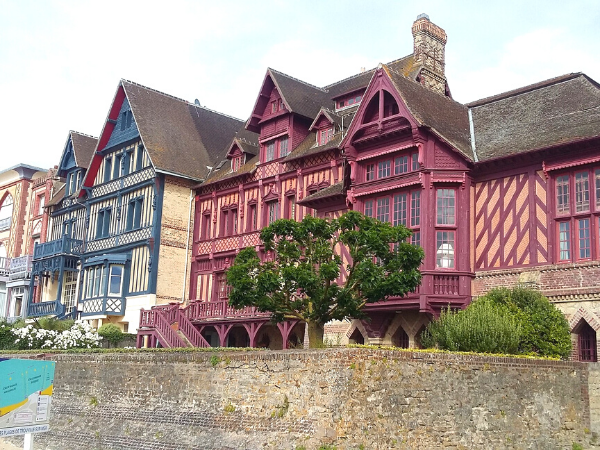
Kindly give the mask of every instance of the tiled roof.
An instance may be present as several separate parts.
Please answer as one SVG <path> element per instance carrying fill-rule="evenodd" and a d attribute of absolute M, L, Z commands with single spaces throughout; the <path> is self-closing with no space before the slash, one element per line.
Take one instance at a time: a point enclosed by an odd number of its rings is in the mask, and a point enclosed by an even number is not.
<path fill-rule="evenodd" d="M 269 72 L 281 96 L 282 96 L 290 111 L 312 119 L 317 115 L 322 106 L 333 109 L 334 103 L 331 99 L 331 95 L 327 91 L 277 71 L 273 69 L 269 68 Z"/>
<path fill-rule="evenodd" d="M 449 144 L 471 160 L 474 160 L 470 141 L 470 133 L 467 107 L 445 96 L 439 94 L 429 89 L 397 72 L 393 71 L 389 67 L 383 66 L 412 115 L 421 125 L 429 128 Z"/>
<path fill-rule="evenodd" d="M 583 74 L 569 74 L 482 100 L 470 103 L 474 124 L 476 151 L 479 161 L 498 158 L 600 136 L 600 86 Z"/>
<path fill-rule="evenodd" d="M 161 171 L 198 180 L 203 179 L 208 173 L 207 166 L 214 166 L 222 157 L 225 147 L 230 144 L 236 133 L 243 125 L 242 121 L 128 81 L 121 80 L 131 106 L 135 120 L 144 144 L 157 171 Z"/>
<path fill-rule="evenodd" d="M 71 140 L 72 140 L 74 154 L 77 167 L 88 169 L 87 168 L 91 160 L 97 145 L 98 139 L 95 137 L 75 131 L 70 131 Z"/>
<path fill-rule="evenodd" d="M 344 189 L 344 182 L 339 182 L 329 186 L 313 194 L 306 197 L 300 201 L 298 201 L 298 204 L 306 205 L 307 204 L 317 200 L 322 200 L 328 198 L 342 196 L 345 194 Z"/>
<path fill-rule="evenodd" d="M 48 207 L 56 205 L 64 198 L 65 192 L 65 184 L 60 183 L 62 184 L 54 194 L 50 200 L 46 203 L 45 207 Z"/>
<path fill-rule="evenodd" d="M 287 156 L 283 160 L 283 162 L 287 162 L 311 155 L 334 149 L 337 149 L 342 139 L 341 133 L 335 134 L 328 143 L 318 146 L 316 144 L 316 134 L 314 132 L 309 134 L 299 146 Z"/>
<path fill-rule="evenodd" d="M 213 171 L 202 185 L 203 186 L 208 184 L 249 174 L 255 169 L 257 164 L 259 161 L 258 156 L 253 156 L 243 165 L 234 173 L 228 160 L 225 165 L 217 171 Z"/>

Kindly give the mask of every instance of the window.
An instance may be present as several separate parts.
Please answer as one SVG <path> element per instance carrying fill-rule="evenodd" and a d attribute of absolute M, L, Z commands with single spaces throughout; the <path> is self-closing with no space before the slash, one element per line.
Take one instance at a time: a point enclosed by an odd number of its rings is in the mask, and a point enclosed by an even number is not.
<path fill-rule="evenodd" d="M 77 273 L 73 271 L 66 271 L 64 274 L 64 280 L 62 297 L 62 301 L 65 307 L 65 312 L 68 314 L 72 312 L 75 307 L 76 303 L 76 295 L 77 277 Z"/>
<path fill-rule="evenodd" d="M 420 166 L 418 160 L 418 153 L 414 153 L 411 155 L 412 163 L 412 170 L 415 171 L 419 170 L 420 168 Z"/>
<path fill-rule="evenodd" d="M 0 206 L 0 231 L 10 228 L 12 218 L 13 210 L 13 197 L 8 193 Z"/>
<path fill-rule="evenodd" d="M 397 175 L 408 172 L 408 156 L 403 156 L 395 158 L 394 163 L 394 174 Z"/>
<path fill-rule="evenodd" d="M 570 222 L 559 222 L 558 225 L 559 255 L 559 260 L 563 261 L 567 261 L 571 259 L 570 242 Z"/>
<path fill-rule="evenodd" d="M 568 175 L 563 176 L 556 178 L 557 208 L 557 214 L 569 214 L 569 179 Z"/>
<path fill-rule="evenodd" d="M 413 191 L 411 194 L 411 210 L 410 227 L 420 226 L 420 191 Z"/>
<path fill-rule="evenodd" d="M 378 178 L 382 178 L 390 176 L 391 172 L 391 162 L 389 161 L 383 161 L 378 163 Z"/>
<path fill-rule="evenodd" d="M 390 222 L 390 201 L 389 197 L 384 197 L 386 198 L 381 198 L 377 200 L 377 219 L 383 222 Z"/>
<path fill-rule="evenodd" d="M 277 110 L 277 101 L 273 101 L 272 103 L 271 101 L 271 112 L 272 114 L 276 112 Z"/>
<path fill-rule="evenodd" d="M 251 204 L 250 206 L 249 204 L 248 225 L 248 231 L 252 231 L 256 230 L 258 225 L 258 221 L 257 204 Z"/>
<path fill-rule="evenodd" d="M 272 201 L 267 204 L 267 225 L 268 225 L 279 219 L 279 202 L 277 201 Z"/>
<path fill-rule="evenodd" d="M 454 268 L 454 231 L 436 231 L 436 267 L 441 268 Z"/>
<path fill-rule="evenodd" d="M 591 252 L 590 229 L 590 218 L 586 218 L 577 220 L 578 242 L 578 249 L 579 259 L 587 259 L 591 258 Z"/>
<path fill-rule="evenodd" d="M 229 236 L 230 232 L 229 213 L 228 209 L 221 212 L 221 236 Z"/>
<path fill-rule="evenodd" d="M 580 326 L 580 330 L 578 334 L 579 357 L 579 361 L 588 362 L 597 362 L 597 343 L 596 332 L 586 321 Z"/>
<path fill-rule="evenodd" d="M 407 199 L 408 193 L 402 193 L 394 195 L 394 203 L 393 207 L 394 209 L 393 221 L 392 223 L 394 226 L 399 225 L 407 225 Z"/>
<path fill-rule="evenodd" d="M 294 195 L 291 195 L 286 198 L 287 202 L 286 203 L 286 211 L 285 218 L 288 219 L 292 220 L 296 220 L 296 199 Z"/>
<path fill-rule="evenodd" d="M 140 198 L 133 199 L 129 201 L 127 215 L 126 230 L 129 231 L 135 229 L 141 228 L 141 219 L 142 213 L 143 197 L 138 197 Z"/>
<path fill-rule="evenodd" d="M 319 145 L 323 145 L 331 141 L 333 134 L 333 128 L 328 128 L 326 129 L 320 130 L 318 133 L 318 143 Z"/>
<path fill-rule="evenodd" d="M 217 281 L 218 295 L 219 299 L 223 300 L 224 299 L 228 299 L 230 293 L 231 287 L 227 285 L 225 273 L 220 273 L 217 277 Z"/>
<path fill-rule="evenodd" d="M 96 239 L 108 237 L 109 236 L 109 232 L 111 216 L 111 208 L 105 208 L 107 209 L 100 210 L 97 215 L 96 230 Z"/>
<path fill-rule="evenodd" d="M 210 213 L 209 213 L 202 215 L 202 226 L 200 232 L 200 239 L 204 240 L 209 239 L 210 235 L 210 231 L 211 217 Z"/>
<path fill-rule="evenodd" d="M 287 156 L 289 152 L 288 147 L 288 136 L 280 138 L 279 143 L 279 156 L 282 157 Z"/>
<path fill-rule="evenodd" d="M 589 189 L 588 172 L 581 172 L 575 174 L 575 211 L 578 212 L 589 211 Z"/>
<path fill-rule="evenodd" d="M 265 160 L 266 162 L 271 161 L 275 159 L 275 141 L 272 141 L 267 144 L 266 151 Z"/>
<path fill-rule="evenodd" d="M 43 194 L 38 196 L 38 210 L 37 215 L 43 215 L 45 202 L 45 194 Z"/>
<path fill-rule="evenodd" d="M 104 174 L 104 180 L 102 181 L 106 182 L 110 181 L 111 177 L 112 165 L 112 157 L 106 157 L 105 161 Z"/>
<path fill-rule="evenodd" d="M 235 172 L 241 167 L 241 156 L 237 156 L 232 159 L 232 171 Z"/>
<path fill-rule="evenodd" d="M 138 145 L 136 155 L 136 170 L 141 170 L 143 166 L 143 160 L 144 148 L 142 145 Z"/>
<path fill-rule="evenodd" d="M 284 108 L 284 104 L 281 98 L 280 100 L 279 98 L 278 103 L 278 110 L 283 110 Z"/>
<path fill-rule="evenodd" d="M 233 208 L 230 212 L 231 227 L 230 228 L 231 234 L 237 234 L 238 222 L 238 210 Z"/>
<path fill-rule="evenodd" d="M 455 191 L 452 189 L 437 189 L 437 225 L 455 225 Z"/>
<path fill-rule="evenodd" d="M 108 290 L 108 296 L 122 296 L 122 289 L 123 273 L 124 267 L 121 265 L 110 265 L 110 272 Z"/>
<path fill-rule="evenodd" d="M 115 155 L 114 160 L 113 170 L 113 174 L 112 178 L 115 179 L 119 177 L 120 176 L 120 172 L 121 164 L 122 154 L 118 154 L 120 155 Z"/>
<path fill-rule="evenodd" d="M 366 177 L 366 181 L 370 181 L 375 179 L 375 164 L 369 164 L 368 166 L 367 164 Z"/>
<path fill-rule="evenodd" d="M 122 171 L 121 175 L 124 176 L 128 174 L 129 174 L 131 165 L 131 152 L 124 152 L 122 156 Z"/>

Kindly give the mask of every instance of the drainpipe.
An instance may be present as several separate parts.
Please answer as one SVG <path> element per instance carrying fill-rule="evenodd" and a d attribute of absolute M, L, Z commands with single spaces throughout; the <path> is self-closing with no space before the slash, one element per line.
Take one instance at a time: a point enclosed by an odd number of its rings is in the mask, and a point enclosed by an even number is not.
<path fill-rule="evenodd" d="M 186 241 L 185 260 L 185 266 L 182 287 L 182 294 L 180 303 L 184 303 L 185 297 L 186 282 L 187 278 L 188 263 L 189 241 L 190 241 L 189 237 L 192 217 L 191 218 L 192 208 L 192 202 L 194 199 L 194 190 L 190 189 L 190 196 L 189 205 L 188 220 Z"/>

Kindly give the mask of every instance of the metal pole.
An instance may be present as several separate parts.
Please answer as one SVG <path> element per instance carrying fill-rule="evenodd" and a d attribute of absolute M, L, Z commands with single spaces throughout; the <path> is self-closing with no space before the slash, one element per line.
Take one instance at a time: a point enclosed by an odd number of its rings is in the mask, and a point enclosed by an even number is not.
<path fill-rule="evenodd" d="M 34 434 L 32 433 L 26 433 L 24 436 L 24 445 L 23 449 L 26 450 L 34 450 L 34 444 L 33 446 L 34 440 Z"/>

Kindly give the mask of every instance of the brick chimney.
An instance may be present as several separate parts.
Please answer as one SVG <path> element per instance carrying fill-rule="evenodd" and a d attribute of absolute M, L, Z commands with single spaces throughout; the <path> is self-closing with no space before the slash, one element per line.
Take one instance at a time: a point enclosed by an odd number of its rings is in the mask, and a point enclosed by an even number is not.
<path fill-rule="evenodd" d="M 416 63 L 421 63 L 423 66 L 420 73 L 420 80 L 421 84 L 445 96 L 446 77 L 445 79 L 445 45 L 447 41 L 447 36 L 444 30 L 430 21 L 428 14 L 420 14 L 417 18 L 412 27 L 412 32 L 414 40 L 414 58 Z"/>

